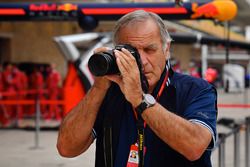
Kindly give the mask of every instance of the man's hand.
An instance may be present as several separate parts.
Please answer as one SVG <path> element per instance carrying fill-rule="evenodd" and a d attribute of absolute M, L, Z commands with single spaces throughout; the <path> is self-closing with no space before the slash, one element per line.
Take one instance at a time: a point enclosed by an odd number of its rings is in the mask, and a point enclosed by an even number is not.
<path fill-rule="evenodd" d="M 128 101 L 134 106 L 132 107 L 136 107 L 141 103 L 142 99 L 142 92 L 140 77 L 140 73 L 137 65 L 136 60 L 131 53 L 127 50 L 123 48 L 121 51 L 117 50 L 115 50 L 116 62 L 118 66 L 120 73 L 120 75 L 111 75 L 107 76 L 107 78 L 114 82 L 118 84 L 121 90 L 125 96 Z"/>

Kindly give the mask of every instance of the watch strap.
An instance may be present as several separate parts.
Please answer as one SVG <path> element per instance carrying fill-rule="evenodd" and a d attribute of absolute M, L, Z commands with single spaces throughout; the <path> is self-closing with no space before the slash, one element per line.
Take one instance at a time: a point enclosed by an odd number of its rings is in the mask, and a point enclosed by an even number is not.
<path fill-rule="evenodd" d="M 140 116 L 144 111 L 144 110 L 154 105 L 156 102 L 153 96 L 149 94 L 143 94 L 142 98 L 143 97 L 141 104 L 136 107 L 136 111 Z"/>
<path fill-rule="evenodd" d="M 145 101 L 143 100 L 141 104 L 138 106 L 137 106 L 135 110 L 136 110 L 137 114 L 141 115 L 147 107 L 147 105 Z"/>

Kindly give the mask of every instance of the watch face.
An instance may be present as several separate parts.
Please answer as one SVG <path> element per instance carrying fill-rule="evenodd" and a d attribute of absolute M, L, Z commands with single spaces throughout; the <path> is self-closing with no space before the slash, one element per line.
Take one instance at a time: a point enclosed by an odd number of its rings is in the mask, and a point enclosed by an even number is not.
<path fill-rule="evenodd" d="M 136 107 L 136 111 L 140 114 L 142 114 L 144 110 L 148 108 L 154 106 L 152 105 L 156 104 L 156 101 L 154 97 L 150 94 L 143 94 L 143 99 L 142 103 L 138 106 Z"/>
<path fill-rule="evenodd" d="M 155 98 L 151 95 L 149 94 L 145 94 L 144 99 L 145 97 L 145 102 L 149 104 L 147 105 L 154 105 L 156 102 Z"/>

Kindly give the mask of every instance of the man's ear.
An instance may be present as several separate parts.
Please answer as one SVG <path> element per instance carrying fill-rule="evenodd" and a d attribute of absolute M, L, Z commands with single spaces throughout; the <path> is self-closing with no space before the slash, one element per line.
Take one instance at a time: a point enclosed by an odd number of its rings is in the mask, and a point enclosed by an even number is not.
<path fill-rule="evenodd" d="M 166 48 L 164 52 L 165 52 L 166 56 L 166 60 L 170 59 L 170 44 L 171 46 L 170 42 L 167 42 L 166 44 Z"/>

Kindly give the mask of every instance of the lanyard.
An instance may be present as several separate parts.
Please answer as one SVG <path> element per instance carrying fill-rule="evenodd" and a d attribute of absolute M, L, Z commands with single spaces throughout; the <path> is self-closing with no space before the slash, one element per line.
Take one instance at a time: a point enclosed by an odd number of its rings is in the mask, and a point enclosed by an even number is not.
<path fill-rule="evenodd" d="M 144 165 L 144 130 L 146 126 L 146 124 L 144 120 L 142 119 L 141 115 L 137 115 L 136 111 L 134 110 L 136 109 L 133 109 L 136 120 L 137 120 L 136 123 L 138 135 L 138 148 L 139 154 L 138 152 L 139 158 L 139 163 L 138 167 L 143 167 Z M 162 84 L 158 92 L 156 97 L 156 101 L 158 101 L 161 96 L 166 85 L 166 83 L 169 77 L 169 71 L 168 69 Z"/>
<path fill-rule="evenodd" d="M 161 96 L 166 85 L 166 83 L 169 78 L 169 69 L 166 74 L 162 84 L 158 92 L 156 97 L 156 101 L 158 101 Z M 137 114 L 134 108 L 133 107 L 134 115 L 137 121 L 139 119 Z M 144 127 L 144 129 L 146 125 L 145 123 Z"/>

